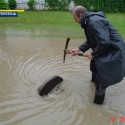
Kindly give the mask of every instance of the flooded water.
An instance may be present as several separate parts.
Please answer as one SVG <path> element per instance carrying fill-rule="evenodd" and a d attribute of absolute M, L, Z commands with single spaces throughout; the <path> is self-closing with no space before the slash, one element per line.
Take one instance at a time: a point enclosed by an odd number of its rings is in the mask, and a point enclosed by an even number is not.
<path fill-rule="evenodd" d="M 32 30 L 25 31 L 19 30 L 16 31 L 10 28 L 5 28 L 0 31 L 0 94 L 0 125 L 64 125 L 125 125 L 125 79 L 120 83 L 107 89 L 106 97 L 104 105 L 98 106 L 100 105 L 93 104 L 94 92 L 95 91 L 94 84 L 90 81 L 91 77 L 91 73 L 89 70 L 89 59 L 82 57 L 72 57 L 67 55 L 65 64 L 63 64 L 63 51 L 65 44 L 66 38 L 62 37 L 40 37 L 39 34 L 48 33 L 47 31 L 36 31 L 32 32 Z M 54 90 L 46 97 L 39 97 L 37 90 L 40 85 L 44 83 L 45 80 L 55 75 L 61 76 L 64 80 L 60 86 Z M 81 39 L 76 39 L 72 38 L 69 44 L 70 48 L 77 46 L 84 41 Z M 34 37 L 34 32 L 38 34 L 38 36 Z"/>

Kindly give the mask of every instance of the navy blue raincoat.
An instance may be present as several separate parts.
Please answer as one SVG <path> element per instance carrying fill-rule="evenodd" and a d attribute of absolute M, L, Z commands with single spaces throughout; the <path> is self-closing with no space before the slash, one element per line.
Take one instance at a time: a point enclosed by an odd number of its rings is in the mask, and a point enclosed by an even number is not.
<path fill-rule="evenodd" d="M 81 18 L 80 23 L 82 28 L 84 28 L 84 30 L 87 40 L 86 38 L 86 42 L 79 46 L 80 51 L 84 52 L 90 48 L 92 49 L 92 54 L 93 58 L 95 61 L 96 71 L 97 69 L 96 84 L 98 85 L 103 84 L 106 86 L 114 85 L 114 84 L 118 83 L 122 80 L 125 75 L 125 45 L 124 41 L 121 36 L 118 32 L 108 21 L 105 17 L 104 13 L 102 12 L 96 12 L 98 13 L 90 12 L 86 12 L 84 17 Z"/>

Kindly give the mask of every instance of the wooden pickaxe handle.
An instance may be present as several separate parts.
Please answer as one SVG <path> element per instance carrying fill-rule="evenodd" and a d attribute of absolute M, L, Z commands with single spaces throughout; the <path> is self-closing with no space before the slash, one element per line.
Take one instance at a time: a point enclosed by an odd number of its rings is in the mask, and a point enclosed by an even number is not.
<path fill-rule="evenodd" d="M 64 51 L 63 63 L 65 63 L 66 54 L 67 54 L 66 50 L 67 50 L 70 39 L 71 38 L 67 38 Z"/>

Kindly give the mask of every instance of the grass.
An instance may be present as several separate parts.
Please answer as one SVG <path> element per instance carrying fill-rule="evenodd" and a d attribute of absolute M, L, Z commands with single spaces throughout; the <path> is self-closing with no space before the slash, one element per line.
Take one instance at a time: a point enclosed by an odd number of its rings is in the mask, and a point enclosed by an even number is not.
<path fill-rule="evenodd" d="M 64 11 L 65 12 L 59 11 L 27 11 L 23 13 L 19 13 L 17 18 L 13 17 L 0 17 L 0 28 L 5 27 L 13 27 L 19 29 L 31 29 L 40 28 L 43 30 L 49 30 L 50 32 L 53 31 L 61 35 L 62 34 L 64 34 L 64 36 L 67 36 L 66 33 L 71 35 L 71 37 L 81 37 L 81 34 L 83 37 L 83 31 L 78 24 L 75 23 L 72 16 L 70 12 Z M 125 13 L 119 13 L 117 14 L 107 14 L 107 17 L 108 19 L 116 28 L 122 35 L 125 39 L 125 28 L 124 30 L 125 24 Z"/>
<path fill-rule="evenodd" d="M 116 14 L 110 13 L 111 14 L 107 14 L 107 17 L 109 21 L 114 25 L 112 26 L 115 26 L 117 30 L 121 33 L 124 38 L 125 38 L 125 13 L 120 13 Z"/>
<path fill-rule="evenodd" d="M 4 25 L 11 24 L 20 24 L 25 25 L 29 24 L 27 25 L 31 24 L 31 25 L 35 24 L 35 25 L 39 24 L 42 25 L 40 24 L 44 25 L 42 24 L 49 25 L 69 25 L 73 22 L 72 19 L 71 14 L 69 12 L 53 11 L 26 11 L 28 12 L 20 13 L 19 14 L 17 18 L 10 17 L 6 18 L 1 18 L 0 20 L 0 24 L 6 24 Z"/>

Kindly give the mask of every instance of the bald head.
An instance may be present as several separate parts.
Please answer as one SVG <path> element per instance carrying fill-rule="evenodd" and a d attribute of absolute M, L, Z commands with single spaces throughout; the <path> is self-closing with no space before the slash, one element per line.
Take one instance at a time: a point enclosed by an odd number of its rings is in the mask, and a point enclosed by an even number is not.
<path fill-rule="evenodd" d="M 80 23 L 80 18 L 85 15 L 83 14 L 87 11 L 85 7 L 81 6 L 77 6 L 73 8 L 72 13 L 74 20 L 78 23 Z"/>
<path fill-rule="evenodd" d="M 72 13 L 77 14 L 75 15 L 79 17 L 84 14 L 86 10 L 86 8 L 82 6 L 76 6 L 75 8 L 74 6 Z"/>

